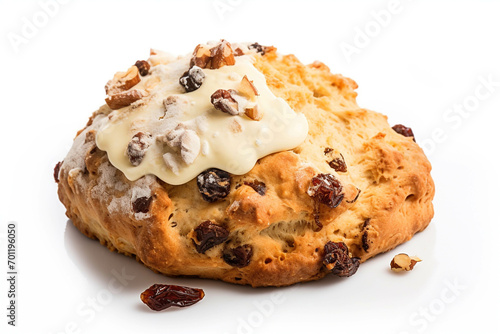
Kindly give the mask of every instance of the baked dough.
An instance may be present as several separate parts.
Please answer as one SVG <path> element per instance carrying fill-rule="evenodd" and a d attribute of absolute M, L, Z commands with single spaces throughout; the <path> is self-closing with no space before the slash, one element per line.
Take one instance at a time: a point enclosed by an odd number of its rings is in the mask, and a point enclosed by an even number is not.
<path fill-rule="evenodd" d="M 305 66 L 293 55 L 279 55 L 274 48 L 267 48 L 264 55 L 256 53 L 254 66 L 265 75 L 268 86 L 275 95 L 284 99 L 292 109 L 305 115 L 309 124 L 309 132 L 305 141 L 295 149 L 276 153 L 261 158 L 249 173 L 231 176 L 231 188 L 226 197 L 214 202 L 203 200 L 196 179 L 181 185 L 169 185 L 151 174 L 132 182 L 108 162 L 107 154 L 96 146 L 96 130 L 112 111 L 106 104 L 93 114 L 85 128 L 79 132 L 68 155 L 55 171 L 59 198 L 66 208 L 66 214 L 80 231 L 90 238 L 97 239 L 111 250 L 135 257 L 151 269 L 172 276 L 184 275 L 215 279 L 254 286 L 282 286 L 322 278 L 330 272 L 324 262 L 325 245 L 330 241 L 346 243 L 351 255 L 363 262 L 379 253 L 385 252 L 410 239 L 417 232 L 424 230 L 433 216 L 434 185 L 430 174 L 431 166 L 422 150 L 412 138 L 403 136 L 392 129 L 385 115 L 359 107 L 356 102 L 356 83 L 349 78 L 332 74 L 327 66 L 318 61 Z M 335 209 L 317 202 L 308 192 L 313 177 L 321 173 L 333 175 L 343 186 L 343 199 Z M 211 221 L 229 232 L 226 240 L 201 252 L 195 230 L 203 221 Z M 226 251 L 242 245 L 251 247 L 246 263 L 234 263 Z M 329 162 L 343 156 L 347 171 L 336 171 Z"/>

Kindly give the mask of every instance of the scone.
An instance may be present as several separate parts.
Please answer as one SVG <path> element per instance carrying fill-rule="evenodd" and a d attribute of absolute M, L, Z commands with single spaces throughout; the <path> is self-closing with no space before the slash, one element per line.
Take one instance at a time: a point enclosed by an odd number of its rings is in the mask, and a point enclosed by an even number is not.
<path fill-rule="evenodd" d="M 113 250 L 135 257 L 151 269 L 169 275 L 196 276 L 255 286 L 283 286 L 321 278 L 330 273 L 345 277 L 355 274 L 359 264 L 408 240 L 417 232 L 424 230 L 433 216 L 434 185 L 430 174 L 431 166 L 409 128 L 399 125 L 391 127 L 384 115 L 358 107 L 355 99 L 357 84 L 351 79 L 332 74 L 327 66 L 319 62 L 304 66 L 294 55 L 279 55 L 275 48 L 252 44 L 231 44 L 223 40 L 197 46 L 194 53 L 179 58 L 153 49 L 148 61 L 138 61 L 126 71 L 117 73 L 106 85 L 106 104 L 94 113 L 84 129 L 80 130 L 68 155 L 55 169 L 59 197 L 67 210 L 67 215 L 81 232 Z"/>

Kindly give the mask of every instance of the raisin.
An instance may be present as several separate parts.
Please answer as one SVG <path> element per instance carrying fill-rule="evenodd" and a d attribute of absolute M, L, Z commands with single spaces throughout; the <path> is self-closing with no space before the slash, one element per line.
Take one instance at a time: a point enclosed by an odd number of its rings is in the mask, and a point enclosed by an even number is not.
<path fill-rule="evenodd" d="M 58 183 L 59 183 L 59 176 L 60 168 L 62 164 L 62 162 L 59 162 L 55 165 L 53 174 L 55 182 Z"/>
<path fill-rule="evenodd" d="M 324 153 L 325 155 L 330 154 L 328 153 L 335 151 L 331 148 L 327 147 L 326 149 L 325 147 Z"/>
<path fill-rule="evenodd" d="M 365 252 L 368 252 L 369 248 L 368 237 L 367 231 L 365 231 L 362 236 L 362 247 Z"/>
<path fill-rule="evenodd" d="M 203 254 L 209 249 L 226 241 L 229 235 L 229 231 L 222 227 L 214 223 L 209 220 L 203 222 L 197 227 L 194 230 L 198 243 L 193 240 L 197 251 Z"/>
<path fill-rule="evenodd" d="M 231 185 L 231 178 L 230 174 L 220 169 L 213 168 L 205 171 L 198 175 L 197 180 L 197 184 L 201 195 L 204 200 L 208 202 L 214 202 L 221 199 L 225 198 L 229 194 Z"/>
<path fill-rule="evenodd" d="M 260 55 L 265 55 L 267 47 L 263 46 L 256 42 L 255 43 L 248 45 L 249 50 L 250 49 L 254 49 L 256 52 L 262 54 Z"/>
<path fill-rule="evenodd" d="M 146 61 L 142 60 L 138 60 L 135 64 L 135 65 L 138 69 L 141 76 L 145 76 L 149 74 L 150 66 L 150 64 Z"/>
<path fill-rule="evenodd" d="M 413 141 L 416 142 L 415 137 L 411 128 L 400 124 L 397 124 L 392 127 L 393 130 L 399 134 L 404 136 L 407 137 L 413 137 Z"/>
<path fill-rule="evenodd" d="M 238 103 L 232 96 L 230 90 L 219 89 L 211 95 L 211 102 L 216 109 L 228 114 L 233 115 L 239 115 L 239 110 Z"/>
<path fill-rule="evenodd" d="M 186 91 L 187 92 L 191 92 L 196 90 L 200 88 L 203 83 L 205 79 L 205 74 L 201 68 L 197 66 L 193 66 L 180 77 L 179 81 L 180 85 L 184 87 Z"/>
<path fill-rule="evenodd" d="M 335 275 L 342 277 L 348 277 L 354 275 L 359 267 L 359 258 L 353 258 L 349 257 L 349 252 L 348 248 L 345 243 L 341 242 L 337 243 L 330 241 L 324 246 L 324 256 L 323 263 L 326 267 L 329 270 Z"/>
<path fill-rule="evenodd" d="M 191 306 L 204 298 L 205 294 L 202 289 L 174 285 L 154 284 L 142 293 L 140 297 L 143 303 L 147 305 L 151 309 L 155 311 L 160 311 L 168 308 L 172 306 L 183 307 Z"/>
<path fill-rule="evenodd" d="M 264 196 L 266 192 L 266 187 L 265 183 L 255 180 L 251 182 L 249 182 L 245 181 L 244 184 L 250 187 L 256 191 L 259 195 Z"/>
<path fill-rule="evenodd" d="M 127 155 L 130 161 L 133 166 L 138 166 L 142 161 L 149 147 L 152 143 L 152 137 L 149 133 L 137 132 L 132 138 L 132 139 L 128 145 L 127 150 Z"/>
<path fill-rule="evenodd" d="M 149 212 L 150 205 L 152 201 L 153 198 L 151 197 L 138 197 L 133 203 L 133 208 L 134 212 L 139 213 L 145 213 Z"/>
<path fill-rule="evenodd" d="M 340 158 L 336 158 L 329 162 L 329 166 L 335 170 L 337 172 L 347 172 L 347 167 L 344 158 L 341 153 L 341 157 Z"/>
<path fill-rule="evenodd" d="M 339 180 L 334 176 L 330 174 L 319 174 L 313 177 L 307 192 L 309 196 L 310 196 L 318 202 L 322 204 L 326 205 L 331 208 L 335 208 L 340 205 L 344 197 L 343 188 Z"/>
<path fill-rule="evenodd" d="M 247 266 L 250 262 L 251 258 L 253 254 L 253 249 L 251 245 L 246 244 L 233 248 L 226 248 L 223 253 L 223 260 L 228 264 L 232 266 L 241 268 Z"/>

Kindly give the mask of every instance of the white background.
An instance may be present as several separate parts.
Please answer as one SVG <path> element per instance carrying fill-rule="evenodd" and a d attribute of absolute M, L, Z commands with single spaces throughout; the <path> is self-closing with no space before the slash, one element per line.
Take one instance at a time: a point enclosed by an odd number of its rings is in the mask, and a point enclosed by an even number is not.
<path fill-rule="evenodd" d="M 500 96 L 499 3 L 492 1 L 402 1 L 394 8 L 390 1 L 254 1 L 247 0 L 197 1 L 68 1 L 55 7 L 42 5 L 53 1 L 0 1 L 1 40 L 0 55 L 1 132 L 0 255 L 0 332 L 17 333 L 150 333 L 294 333 L 298 332 L 379 333 L 499 333 L 498 243 L 500 238 L 498 145 Z M 84 126 L 90 113 L 104 102 L 104 84 L 115 73 L 148 56 L 150 46 L 179 54 L 191 52 L 197 43 L 221 38 L 275 45 L 281 53 L 293 53 L 305 63 L 320 59 L 334 71 L 353 78 L 359 85 L 359 105 L 388 115 L 390 124 L 402 123 L 413 128 L 418 143 L 425 145 L 436 181 L 435 216 L 428 229 L 407 243 L 362 265 L 356 275 L 348 279 L 329 278 L 289 288 L 255 289 L 200 279 L 173 279 L 156 274 L 129 258 L 112 252 L 80 234 L 65 217 L 63 207 L 58 201 L 52 170 L 56 162 L 63 159 L 77 130 Z M 193 307 L 153 313 L 140 302 L 138 294 L 151 284 L 163 282 L 205 288 L 206 298 Z M 6 326 L 6 222 L 18 221 L 18 327 Z M 397 276 L 388 269 L 391 257 L 401 251 L 423 258 L 413 272 Z M 123 269 L 129 280 L 111 290 L 108 285 Z"/>

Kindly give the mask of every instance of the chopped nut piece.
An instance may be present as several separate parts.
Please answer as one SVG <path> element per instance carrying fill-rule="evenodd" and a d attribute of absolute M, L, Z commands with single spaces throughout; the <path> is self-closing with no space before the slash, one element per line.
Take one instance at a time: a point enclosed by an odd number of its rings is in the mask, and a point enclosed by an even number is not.
<path fill-rule="evenodd" d="M 406 254 L 402 253 L 400 253 L 393 258 L 390 264 L 391 268 L 391 270 L 396 272 L 409 271 L 413 270 L 414 267 L 417 262 L 423 261 L 419 258 L 415 256 L 410 257 Z"/>
<path fill-rule="evenodd" d="M 241 133 L 242 131 L 242 126 L 240 122 L 235 118 L 229 125 L 229 129 L 234 133 Z"/>
<path fill-rule="evenodd" d="M 192 130 L 186 130 L 183 134 L 180 139 L 181 145 L 181 157 L 184 162 L 188 165 L 192 164 L 199 154 L 201 149 L 201 144 L 200 139 L 196 132 Z"/>
<path fill-rule="evenodd" d="M 213 69 L 217 69 L 223 66 L 228 65 L 234 65 L 235 61 L 234 54 L 230 44 L 227 41 L 223 40 L 220 43 L 220 44 L 210 49 L 210 55 L 211 59 L 210 68 Z"/>
<path fill-rule="evenodd" d="M 255 106 L 245 108 L 245 115 L 251 119 L 256 121 L 260 121 L 263 117 L 263 114 L 258 107 L 258 105 L 253 105 Z"/>
<path fill-rule="evenodd" d="M 231 115 L 238 115 L 239 113 L 238 103 L 233 97 L 230 90 L 219 89 L 211 95 L 211 102 L 215 108 L 223 112 L 227 113 Z"/>
<path fill-rule="evenodd" d="M 216 69 L 226 65 L 234 65 L 235 61 L 234 54 L 230 44 L 226 40 L 221 40 L 221 42 L 213 48 L 209 49 L 206 46 L 200 45 L 197 46 L 194 51 L 190 62 L 190 66 L 197 66 L 203 69 L 205 68 Z"/>
<path fill-rule="evenodd" d="M 132 165 L 136 166 L 140 165 L 149 147 L 153 141 L 152 137 L 149 133 L 137 132 L 132 138 L 132 139 L 128 145 L 127 150 L 127 155 Z"/>
<path fill-rule="evenodd" d="M 141 81 L 138 68 L 134 65 L 129 68 L 126 72 L 119 72 L 115 74 L 113 79 L 108 82 L 105 87 L 106 94 L 110 95 L 126 91 L 133 87 Z"/>
<path fill-rule="evenodd" d="M 131 90 L 118 93 L 107 96 L 105 100 L 108 106 L 113 110 L 119 109 L 128 106 L 138 100 L 142 99 L 147 94 L 143 91 L 135 89 Z"/>
<path fill-rule="evenodd" d="M 188 165 L 192 164 L 199 154 L 201 150 L 201 142 L 199 137 L 195 131 L 188 129 L 181 122 L 177 127 L 169 132 L 162 136 L 158 136 L 158 140 L 165 142 L 169 146 L 178 150 L 180 147 L 180 154 L 183 161 Z M 171 157 L 164 155 L 164 159 L 167 165 L 175 172 L 174 169 L 179 169 L 174 167 L 173 167 L 172 163 L 176 160 Z"/>
<path fill-rule="evenodd" d="M 253 81 L 250 81 L 246 75 L 242 78 L 242 79 L 239 85 L 238 90 L 238 91 L 246 97 L 250 99 L 254 99 L 256 96 L 260 96 L 256 88 L 253 83 Z"/>
<path fill-rule="evenodd" d="M 358 191 L 355 197 L 353 198 L 355 199 L 350 200 L 346 200 L 347 203 L 353 203 L 357 201 L 361 193 L 361 189 L 357 188 L 356 188 Z"/>
<path fill-rule="evenodd" d="M 99 167 L 102 163 L 102 160 L 106 153 L 98 148 L 94 142 L 88 150 L 87 150 L 84 161 L 85 161 L 85 168 L 84 173 L 89 173 L 92 175 L 97 175 Z"/>
<path fill-rule="evenodd" d="M 168 146 L 173 148 L 182 146 L 181 145 L 181 138 L 184 133 L 186 129 L 183 125 L 179 124 L 175 129 L 171 130 L 164 135 L 165 136 L 159 136 L 160 139 L 165 142 Z"/>
<path fill-rule="evenodd" d="M 138 69 L 139 72 L 141 76 L 145 76 L 149 74 L 150 67 L 151 67 L 149 63 L 147 61 L 143 60 L 138 60 L 135 64 L 135 65 Z"/>
<path fill-rule="evenodd" d="M 193 57 L 191 58 L 190 67 L 197 66 L 201 68 L 206 68 L 210 62 L 211 60 L 211 54 L 210 50 L 206 47 L 199 44 L 195 49 L 193 53 Z"/>
<path fill-rule="evenodd" d="M 179 100 L 179 96 L 175 95 L 170 95 L 162 102 L 167 110 L 169 106 L 175 104 L 177 104 Z"/>
<path fill-rule="evenodd" d="M 189 100 L 178 95 L 169 95 L 163 102 L 163 104 L 165 108 L 165 113 L 160 119 L 177 117 L 181 113 L 183 108 L 185 108 L 189 106 Z"/>
<path fill-rule="evenodd" d="M 155 50 L 151 49 L 150 52 L 150 57 L 148 61 L 152 66 L 156 66 L 162 64 L 167 64 L 174 60 L 173 56 L 165 52 L 159 50 Z"/>
<path fill-rule="evenodd" d="M 96 131 L 94 130 L 90 130 L 86 133 L 85 138 L 85 142 L 86 144 L 91 142 L 95 142 L 95 137 Z"/>
<path fill-rule="evenodd" d="M 241 48 L 239 48 L 239 47 L 235 49 L 234 52 L 234 56 L 240 56 L 244 55 L 244 53 Z"/>
<path fill-rule="evenodd" d="M 205 78 L 205 74 L 201 68 L 197 66 L 193 66 L 180 77 L 179 81 L 180 85 L 184 87 L 186 91 L 187 92 L 191 92 L 196 90 L 201 87 L 202 84 Z"/>
<path fill-rule="evenodd" d="M 160 84 L 161 80 L 159 77 L 153 77 L 151 76 L 144 80 L 144 88 L 148 93 L 150 92 L 156 87 Z"/>

